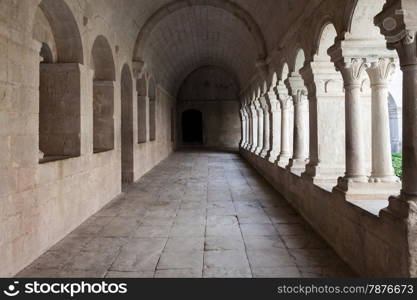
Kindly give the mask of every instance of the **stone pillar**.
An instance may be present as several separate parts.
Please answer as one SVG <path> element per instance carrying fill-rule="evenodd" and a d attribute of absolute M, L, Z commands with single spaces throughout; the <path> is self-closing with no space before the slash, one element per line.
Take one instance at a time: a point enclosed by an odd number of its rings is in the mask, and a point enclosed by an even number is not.
<path fill-rule="evenodd" d="M 380 27 L 382 34 L 386 37 L 388 49 L 395 49 L 398 53 L 403 74 L 403 168 L 402 189 L 400 197 L 391 197 L 389 207 L 380 213 L 382 221 L 388 223 L 387 228 L 391 229 L 396 238 L 396 244 L 395 258 L 400 257 L 400 263 L 392 266 L 394 275 L 400 277 L 417 277 L 417 225 L 416 221 L 417 213 L 417 103 L 417 44 L 416 40 L 417 24 L 417 2 L 413 0 L 391 0 L 386 3 L 383 10 L 375 19 L 375 24 Z"/>
<path fill-rule="evenodd" d="M 247 108 L 246 104 L 243 108 L 244 116 L 245 120 L 245 124 L 244 139 L 243 149 L 246 149 L 248 145 L 249 141 L 249 137 L 250 121 L 247 109 Z"/>
<path fill-rule="evenodd" d="M 262 158 L 266 158 L 268 154 L 270 151 L 270 127 L 271 129 L 270 122 L 270 115 L 269 111 L 270 111 L 269 103 L 268 103 L 266 95 L 260 98 L 262 113 L 263 111 L 263 146 L 260 155 Z"/>
<path fill-rule="evenodd" d="M 240 110 L 241 122 L 241 137 L 240 148 L 243 148 L 245 144 L 246 125 L 246 120 L 243 106 Z"/>
<path fill-rule="evenodd" d="M 247 122 L 246 139 L 246 143 L 244 148 L 245 150 L 249 150 L 251 146 L 251 141 L 252 135 L 251 137 L 252 129 L 252 120 L 250 106 L 246 105 L 245 108 L 247 118 Z"/>
<path fill-rule="evenodd" d="M 278 91 L 279 99 L 281 106 L 281 151 L 278 160 L 278 165 L 284 168 L 288 165 L 291 154 L 291 127 L 290 129 L 291 123 L 291 111 L 293 104 L 292 99 L 289 95 L 286 86 L 281 82 L 280 82 L 277 89 Z"/>
<path fill-rule="evenodd" d="M 270 142 L 270 150 L 266 157 L 267 160 L 272 163 L 276 162 L 280 153 L 281 147 L 281 140 L 280 142 L 281 135 L 280 133 L 281 129 L 281 112 L 280 103 L 277 97 L 277 92 L 273 90 L 268 92 L 266 96 L 269 108 L 270 130 L 269 138 Z"/>
<path fill-rule="evenodd" d="M 399 179 L 395 176 L 392 164 L 392 158 L 390 142 L 389 114 L 388 107 L 389 83 L 396 69 L 394 58 L 381 58 L 370 63 L 367 71 L 370 78 L 372 91 L 372 172 L 370 181 L 376 183 L 399 182 Z"/>
<path fill-rule="evenodd" d="M 249 151 L 253 153 L 255 153 L 258 143 L 258 115 L 255 103 L 252 103 L 250 107 L 251 108 L 252 124 L 252 134 L 251 143 Z"/>
<path fill-rule="evenodd" d="M 258 122 L 257 133 L 258 138 L 257 139 L 257 144 L 254 153 L 259 156 L 263 148 L 263 141 L 264 133 L 263 135 L 264 129 L 264 121 L 263 110 L 261 104 L 261 98 L 259 98 L 255 101 L 255 105 L 258 118 L 257 117 Z"/>
<path fill-rule="evenodd" d="M 361 101 L 361 88 L 364 77 L 366 74 L 366 63 L 364 58 L 352 57 L 344 57 L 341 43 L 340 42 L 329 49 L 329 53 L 337 69 L 342 73 L 345 89 L 345 112 L 346 142 L 346 172 L 344 177 L 339 180 L 338 188 L 343 191 L 347 191 L 350 185 L 357 183 L 363 183 L 368 182 L 368 177 L 366 171 L 365 150 L 364 129 L 364 123 L 362 113 L 363 109 L 363 105 Z"/>
<path fill-rule="evenodd" d="M 308 92 L 309 104 L 309 126 L 310 134 L 309 138 L 310 146 L 309 164 L 307 166 L 303 177 L 314 182 L 316 184 L 329 185 L 333 186 L 336 185 L 338 177 L 343 176 L 345 169 L 345 98 L 342 75 L 336 71 L 333 63 L 328 59 L 324 59 L 316 56 L 313 62 L 307 64 L 300 71 L 303 77 Z"/>
<path fill-rule="evenodd" d="M 309 151 L 309 136 L 308 111 L 309 113 L 308 104 L 307 92 L 305 88 L 303 80 L 299 74 L 291 76 L 288 80 L 288 84 L 294 101 L 294 143 L 293 158 L 290 160 L 289 169 L 294 172 L 299 173 L 303 171 L 308 161 Z"/>

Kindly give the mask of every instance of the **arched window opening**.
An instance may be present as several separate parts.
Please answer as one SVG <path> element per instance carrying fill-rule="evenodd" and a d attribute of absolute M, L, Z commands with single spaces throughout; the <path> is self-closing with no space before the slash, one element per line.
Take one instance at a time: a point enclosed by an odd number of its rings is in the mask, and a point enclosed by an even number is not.
<path fill-rule="evenodd" d="M 94 153 L 98 153 L 108 151 L 114 149 L 114 91 L 115 69 L 111 47 L 105 37 L 100 36 L 94 41 L 92 52 L 92 60 L 94 72 L 93 91 L 93 147 Z"/>
<path fill-rule="evenodd" d="M 122 143 L 121 148 L 122 162 L 121 166 L 122 176 L 122 183 L 126 184 L 131 183 L 134 181 L 133 137 L 133 86 L 132 77 L 128 66 L 126 64 L 123 68 L 121 78 L 121 133 Z"/>
<path fill-rule="evenodd" d="M 156 139 L 156 128 L 157 108 L 156 89 L 155 84 L 153 80 L 154 79 L 151 79 L 149 87 L 149 116 L 149 135 L 150 141 L 155 141 Z"/>
<path fill-rule="evenodd" d="M 146 76 L 142 74 L 142 78 L 137 81 L 137 94 L 138 99 L 137 104 L 138 108 L 138 143 L 146 143 L 147 139 L 148 123 L 147 112 L 149 108 L 149 99 L 147 95 L 147 87 Z"/>
<path fill-rule="evenodd" d="M 79 156 L 81 152 L 81 121 L 80 117 L 81 111 L 80 101 L 81 97 L 80 65 L 83 61 L 81 38 L 76 22 L 69 7 L 61 0 L 42 0 L 36 13 L 33 29 L 33 38 L 41 43 L 39 72 L 39 162 L 44 163 Z"/>
<path fill-rule="evenodd" d="M 401 109 L 398 107 L 396 102 L 392 94 L 390 93 L 389 95 L 388 104 L 390 124 L 390 135 L 391 147 L 392 153 L 401 153 L 402 151 L 401 124 Z"/>
<path fill-rule="evenodd" d="M 199 145 L 203 144 L 203 115 L 201 111 L 191 109 L 183 112 L 182 115 L 182 135 L 183 143 L 187 145 Z"/>

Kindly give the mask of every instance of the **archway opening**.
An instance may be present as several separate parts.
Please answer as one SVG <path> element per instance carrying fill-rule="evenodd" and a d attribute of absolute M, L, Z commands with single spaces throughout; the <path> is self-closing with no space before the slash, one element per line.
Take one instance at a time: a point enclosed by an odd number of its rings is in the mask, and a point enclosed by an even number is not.
<path fill-rule="evenodd" d="M 183 144 L 188 145 L 203 145 L 203 116 L 201 111 L 191 109 L 183 112 L 182 115 L 182 130 Z"/>
<path fill-rule="evenodd" d="M 93 147 L 94 153 L 106 152 L 114 149 L 114 93 L 115 67 L 111 47 L 107 40 L 104 36 L 98 36 L 94 43 L 92 50 L 92 66 L 94 70 L 93 93 Z"/>
<path fill-rule="evenodd" d="M 122 139 L 121 150 L 122 161 L 121 165 L 122 177 L 122 183 L 127 184 L 132 183 L 134 180 L 133 171 L 134 173 L 133 142 L 133 86 L 132 77 L 128 66 L 126 65 L 122 69 L 121 84 L 121 110 L 121 132 Z"/>

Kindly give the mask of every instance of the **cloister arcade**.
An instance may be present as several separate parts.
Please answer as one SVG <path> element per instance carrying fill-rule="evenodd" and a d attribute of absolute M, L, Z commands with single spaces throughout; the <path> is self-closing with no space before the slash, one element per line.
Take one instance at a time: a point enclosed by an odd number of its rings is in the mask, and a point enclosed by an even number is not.
<path fill-rule="evenodd" d="M 109 264 L 80 274 L 94 276 L 120 275 L 124 272 L 167 271 L 168 266 L 158 267 L 159 257 L 169 251 L 159 245 L 151 270 L 111 269 L 119 259 L 122 268 L 128 259 L 122 259 L 144 245 L 143 256 L 152 246 L 137 240 L 133 250 L 118 242 L 128 240 L 148 221 L 145 227 L 178 226 L 178 219 L 197 223 L 181 223 L 180 228 L 187 232 L 200 229 L 201 250 L 191 249 L 200 262 L 198 273 L 203 276 L 211 266 L 219 274 L 255 276 L 259 271 L 254 266 L 264 254 L 276 258 L 275 249 L 250 249 L 245 235 L 250 227 L 272 230 L 274 237 L 303 219 L 354 273 L 362 276 L 417 277 L 417 30 L 417 0 L 165 0 L 123 1 L 73 0 L 0 0 L 0 172 L 0 276 L 15 276 L 34 262 L 52 252 L 55 260 L 64 259 L 53 246 L 67 236 L 71 239 L 71 245 L 83 253 L 87 265 L 96 254 Z M 227 256 L 218 249 L 207 249 L 207 233 L 229 232 L 218 228 L 217 217 L 232 219 L 242 247 L 225 251 Z M 243 272 L 230 272 L 215 263 L 233 261 L 237 254 L 246 264 Z M 392 159 L 393 152 L 403 152 L 402 179 L 395 175 Z M 276 192 L 262 193 L 263 183 L 248 176 L 251 165 Z M 275 220 L 288 212 L 284 210 L 295 210 L 284 225 Z M 297 257 L 288 248 L 278 250 L 293 262 Z M 59 262 L 50 269 L 62 271 L 74 265 Z M 91 226 L 84 235 L 72 234 L 87 224 Z M 189 249 L 179 251 L 178 256 L 187 261 Z M 302 268 L 294 263 L 293 274 L 303 275 Z M 88 244 L 86 238 L 103 238 L 96 244 Z M 83 262 L 74 269 L 85 271 Z M 207 266 L 206 255 L 215 262 Z M 218 204 L 217 197 L 230 204 Z M 269 232 L 255 241 L 264 241 Z M 105 231 L 112 223 L 114 232 Z M 278 205 L 278 198 L 287 201 Z"/>

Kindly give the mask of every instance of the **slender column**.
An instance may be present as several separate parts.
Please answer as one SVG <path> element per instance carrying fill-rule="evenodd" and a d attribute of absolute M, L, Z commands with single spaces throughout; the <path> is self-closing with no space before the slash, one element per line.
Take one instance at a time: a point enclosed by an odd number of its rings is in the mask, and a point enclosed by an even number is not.
<path fill-rule="evenodd" d="M 355 182 L 367 182 L 368 178 L 365 169 L 365 142 L 363 137 L 364 127 L 362 113 L 363 108 L 361 101 L 361 86 L 366 67 L 365 60 L 361 58 L 342 59 L 335 62 L 337 68 L 342 74 L 344 80 L 345 92 L 345 113 L 346 135 L 346 171 L 345 176 L 341 182 L 343 189 L 347 189 L 346 183 Z"/>
<path fill-rule="evenodd" d="M 281 106 L 281 114 L 282 112 L 281 120 L 281 151 L 278 160 L 278 165 L 284 168 L 288 165 L 291 153 L 291 139 L 290 141 L 291 134 L 290 130 L 291 122 L 291 109 L 293 104 L 292 101 L 292 97 L 288 96 L 288 91 L 284 84 L 281 82 L 278 87 L 279 98 Z"/>
<path fill-rule="evenodd" d="M 270 91 L 266 96 L 268 101 L 270 110 L 269 109 L 270 121 L 270 132 L 269 136 L 270 144 L 270 150 L 266 158 L 269 162 L 274 163 L 277 161 L 280 151 L 281 142 L 280 139 L 281 133 L 280 135 L 281 125 L 281 111 L 280 104 L 278 100 L 276 91 Z"/>
<path fill-rule="evenodd" d="M 294 103 L 294 148 L 293 157 L 290 162 L 289 168 L 293 171 L 299 172 L 304 169 L 306 165 L 308 160 L 309 137 L 308 110 L 309 112 L 308 105 L 307 92 L 304 85 L 304 81 L 302 79 L 300 75 L 295 75 L 288 78 L 290 88 L 292 92 Z"/>
<path fill-rule="evenodd" d="M 261 98 L 258 98 L 255 102 L 256 110 L 258 117 L 258 124 L 257 133 L 258 137 L 257 141 L 257 145 L 255 149 L 255 154 L 259 156 L 263 148 L 263 140 L 264 134 L 263 136 L 264 128 L 264 121 L 263 110 L 261 104 Z"/>
<path fill-rule="evenodd" d="M 392 162 L 390 140 L 389 115 L 388 108 L 389 83 L 396 69 L 394 58 L 383 58 L 372 62 L 367 70 L 371 81 L 372 95 L 372 169 L 371 182 L 399 182 L 399 179 L 395 176 Z"/>
<path fill-rule="evenodd" d="M 252 133 L 251 146 L 250 151 L 254 154 L 258 144 L 258 115 L 256 107 L 254 103 L 252 103 L 251 106 L 252 124 Z"/>
<path fill-rule="evenodd" d="M 270 110 L 267 99 L 265 94 L 265 96 L 260 99 L 261 103 L 261 107 L 263 112 L 263 122 L 264 120 L 263 127 L 263 147 L 260 155 L 262 158 L 266 158 L 266 157 L 270 151 L 270 146 L 271 148 L 270 141 L 270 115 L 269 110 Z"/>

